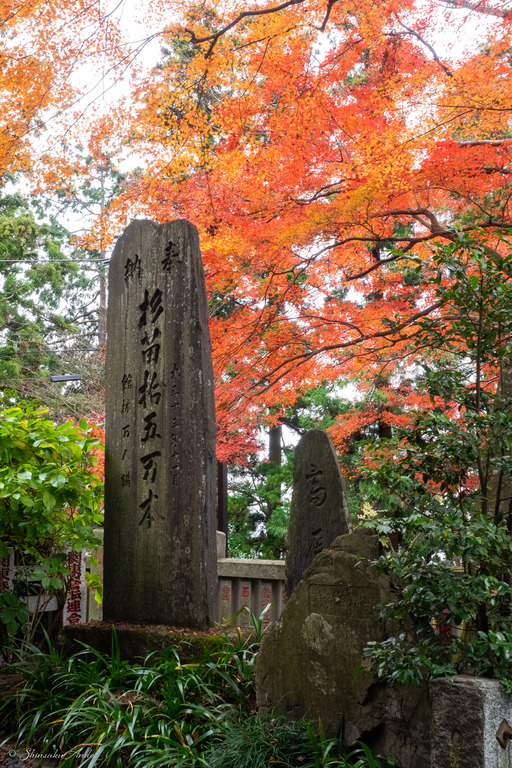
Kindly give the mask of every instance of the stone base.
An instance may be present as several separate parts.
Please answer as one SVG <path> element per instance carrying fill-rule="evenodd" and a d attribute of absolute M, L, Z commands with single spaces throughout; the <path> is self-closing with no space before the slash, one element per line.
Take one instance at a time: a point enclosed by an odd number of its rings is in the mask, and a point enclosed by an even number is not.
<path fill-rule="evenodd" d="M 179 655 L 182 663 L 198 662 L 203 658 L 205 650 L 214 653 L 222 647 L 226 636 L 224 631 L 218 627 L 202 631 L 158 625 L 151 626 L 122 623 L 112 623 L 101 621 L 92 621 L 87 623 L 70 625 L 64 627 L 59 636 L 57 644 L 67 652 L 73 653 L 83 649 L 83 643 L 106 655 L 110 655 L 112 648 L 113 631 L 115 630 L 121 658 L 131 661 L 141 661 L 151 653 L 163 654 L 169 647 L 179 645 Z"/>
<path fill-rule="evenodd" d="M 430 693 L 432 704 L 432 733 L 431 768 L 512 768 L 512 751 L 510 745 L 510 739 L 506 734 L 502 747 L 497 738 L 497 733 L 503 721 L 512 727 L 512 697 L 498 681 L 467 676 L 456 676 L 452 681 L 442 678 L 434 680 L 430 683 Z"/>

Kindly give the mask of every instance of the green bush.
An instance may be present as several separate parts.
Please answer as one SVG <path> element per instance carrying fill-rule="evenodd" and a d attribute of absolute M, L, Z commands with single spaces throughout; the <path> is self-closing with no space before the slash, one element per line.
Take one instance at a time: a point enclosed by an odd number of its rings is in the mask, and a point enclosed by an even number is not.
<path fill-rule="evenodd" d="M 419 395 L 429 395 L 431 409 L 409 413 L 409 423 L 398 429 L 392 439 L 378 441 L 367 452 L 368 478 L 387 491 L 392 517 L 382 515 L 367 524 L 378 531 L 385 543 L 391 533 L 401 538 L 399 548 L 390 546 L 378 563 L 396 586 L 395 600 L 382 608 L 383 617 L 400 630 L 381 643 L 370 644 L 366 654 L 378 678 L 394 682 L 415 683 L 427 677 L 467 673 L 499 678 L 512 689 L 509 659 L 512 652 L 512 507 L 510 503 L 512 492 L 512 255 L 501 256 L 485 245 L 475 246 L 463 235 L 455 232 L 453 245 L 441 248 L 433 258 L 438 268 L 436 299 L 444 308 L 444 318 L 431 316 L 419 322 L 415 345 L 436 351 L 415 382 Z M 414 633 L 403 631 L 407 626 L 414 628 Z"/>
<path fill-rule="evenodd" d="M 70 579 L 70 569 L 67 562 L 69 549 L 79 552 L 88 547 L 95 549 L 99 543 L 92 529 L 102 523 L 101 507 L 102 485 L 95 473 L 90 452 L 100 442 L 89 435 L 85 420 L 77 426 L 70 422 L 57 426 L 46 417 L 46 410 L 32 405 L 3 408 L 0 412 L 0 557 L 6 557 L 10 548 L 14 549 L 16 569 L 13 591 L 0 593 L 0 646 L 5 650 L 16 635 L 32 642 L 43 615 L 45 606 L 54 595 L 62 612 Z M 28 594 L 35 595 L 38 608 L 31 613 L 24 598 Z"/>
<path fill-rule="evenodd" d="M 81 766 L 144 766 L 148 768 L 175 766 L 205 765 L 200 756 L 202 746 L 231 714 L 250 711 L 246 687 L 248 680 L 252 679 L 251 643 L 226 644 L 218 654 L 206 654 L 201 663 L 181 664 L 179 647 L 171 647 L 161 660 L 149 656 L 144 662 L 132 664 L 121 660 L 115 634 L 111 656 L 107 657 L 87 646 L 79 653 L 67 658 L 51 646 L 48 653 L 27 646 L 22 658 L 4 668 L 4 672 L 17 678 L 18 682 L 4 694 L 0 710 L 3 730 L 9 733 L 19 749 L 29 746 L 44 754 L 57 753 L 63 755 L 60 765 L 64 768 L 73 766 L 78 753 L 82 756 Z"/>
<path fill-rule="evenodd" d="M 266 768 L 270 766 L 277 768 L 393 768 L 395 763 L 384 758 L 375 758 L 365 745 L 359 744 L 347 748 L 340 738 L 327 738 L 319 722 L 318 732 L 305 720 L 292 721 L 282 716 L 268 715 L 260 717 L 228 719 L 214 736 L 211 744 L 204 753 L 205 765 L 209 768 Z"/>
<path fill-rule="evenodd" d="M 306 725 L 303 721 L 294 722 L 278 716 L 258 717 L 243 720 L 235 719 L 227 722 L 212 745 L 206 750 L 205 760 L 209 768 L 265 768 L 269 765 L 280 766 L 297 766 L 307 764 L 312 756 L 312 743 Z"/>

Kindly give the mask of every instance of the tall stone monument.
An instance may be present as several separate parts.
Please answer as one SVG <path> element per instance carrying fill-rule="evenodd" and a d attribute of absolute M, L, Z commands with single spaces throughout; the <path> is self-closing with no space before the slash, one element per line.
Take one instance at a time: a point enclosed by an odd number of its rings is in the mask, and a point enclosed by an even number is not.
<path fill-rule="evenodd" d="M 295 450 L 293 481 L 293 490 L 288 538 L 288 554 L 286 560 L 286 577 L 285 589 L 288 599 L 315 556 L 329 545 L 337 536 L 351 532 L 351 528 L 348 504 L 345 485 L 333 445 L 328 435 L 323 430 L 310 430 L 303 435 Z"/>
<path fill-rule="evenodd" d="M 110 265 L 106 368 L 106 423 L 104 559 L 104 619 L 205 629 L 212 623 L 215 610 L 216 582 L 215 483 L 215 443 L 216 431 L 210 337 L 208 327 L 206 291 L 197 229 L 184 219 L 159 226 L 149 221 L 133 221 L 117 243 Z"/>

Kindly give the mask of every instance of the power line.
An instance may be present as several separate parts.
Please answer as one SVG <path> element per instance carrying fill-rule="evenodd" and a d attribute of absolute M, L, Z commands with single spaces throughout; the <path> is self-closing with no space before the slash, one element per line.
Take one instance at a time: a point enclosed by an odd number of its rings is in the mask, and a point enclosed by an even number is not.
<path fill-rule="evenodd" d="M 13 383 L 22 382 L 28 384 L 39 381 L 58 382 L 79 381 L 83 381 L 81 375 L 67 374 L 59 376 L 29 377 L 4 380 L 0 380 L 0 386 L 2 387 L 9 388 L 9 385 Z"/>
<path fill-rule="evenodd" d="M 17 382 L 23 382 L 28 383 L 38 381 L 51 381 L 51 376 L 45 377 L 31 377 L 14 379 L 4 380 L 0 380 L 0 384 L 9 388 L 9 384 Z"/>
<path fill-rule="evenodd" d="M 14 356 L 29 356 L 37 352 L 41 354 L 59 354 L 81 352 L 100 352 L 101 348 L 66 348 L 61 350 L 48 348 L 49 349 L 41 349 L 31 350 L 33 351 L 27 350 L 23 351 L 19 350 L 13 350 L 12 353 L 6 352 L 0 352 L 0 357 L 6 357 L 11 358 Z"/>
<path fill-rule="evenodd" d="M 25 259 L 1 259 L 0 264 L 11 263 L 24 263 L 31 264 L 34 266 L 43 266 L 58 263 L 66 263 L 68 264 L 80 262 L 89 262 L 104 265 L 110 264 L 110 259 L 99 259 L 91 258 L 87 259 L 83 258 L 77 259 L 54 259 L 44 262 Z"/>

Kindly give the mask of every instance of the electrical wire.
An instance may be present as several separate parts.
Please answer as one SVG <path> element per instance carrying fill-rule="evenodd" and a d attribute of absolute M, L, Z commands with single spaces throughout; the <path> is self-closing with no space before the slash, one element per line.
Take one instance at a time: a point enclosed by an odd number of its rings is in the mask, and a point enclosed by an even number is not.
<path fill-rule="evenodd" d="M 4 386 L 9 389 L 9 384 L 16 382 L 23 382 L 28 383 L 26 382 L 45 381 L 51 381 L 51 377 L 49 376 L 47 377 L 31 377 L 15 379 L 4 380 L 0 380 L 0 386 Z"/>
<path fill-rule="evenodd" d="M 34 266 L 43 266 L 56 263 L 67 263 L 88 262 L 106 265 L 110 263 L 110 259 L 81 258 L 77 259 L 53 259 L 45 262 L 25 259 L 18 259 L 14 260 L 8 259 L 0 259 L 0 264 L 13 263 L 22 263 L 31 264 Z"/>
<path fill-rule="evenodd" d="M 57 350 L 53 349 L 28 351 L 19 351 L 12 353 L 4 352 L 0 352 L 0 359 L 5 359 L 7 360 L 17 358 L 15 357 L 31 356 L 37 352 L 42 355 L 47 355 L 51 354 L 62 355 L 66 353 L 85 352 L 100 352 L 101 350 L 97 348 L 77 348 L 75 349 L 69 349 Z"/>

